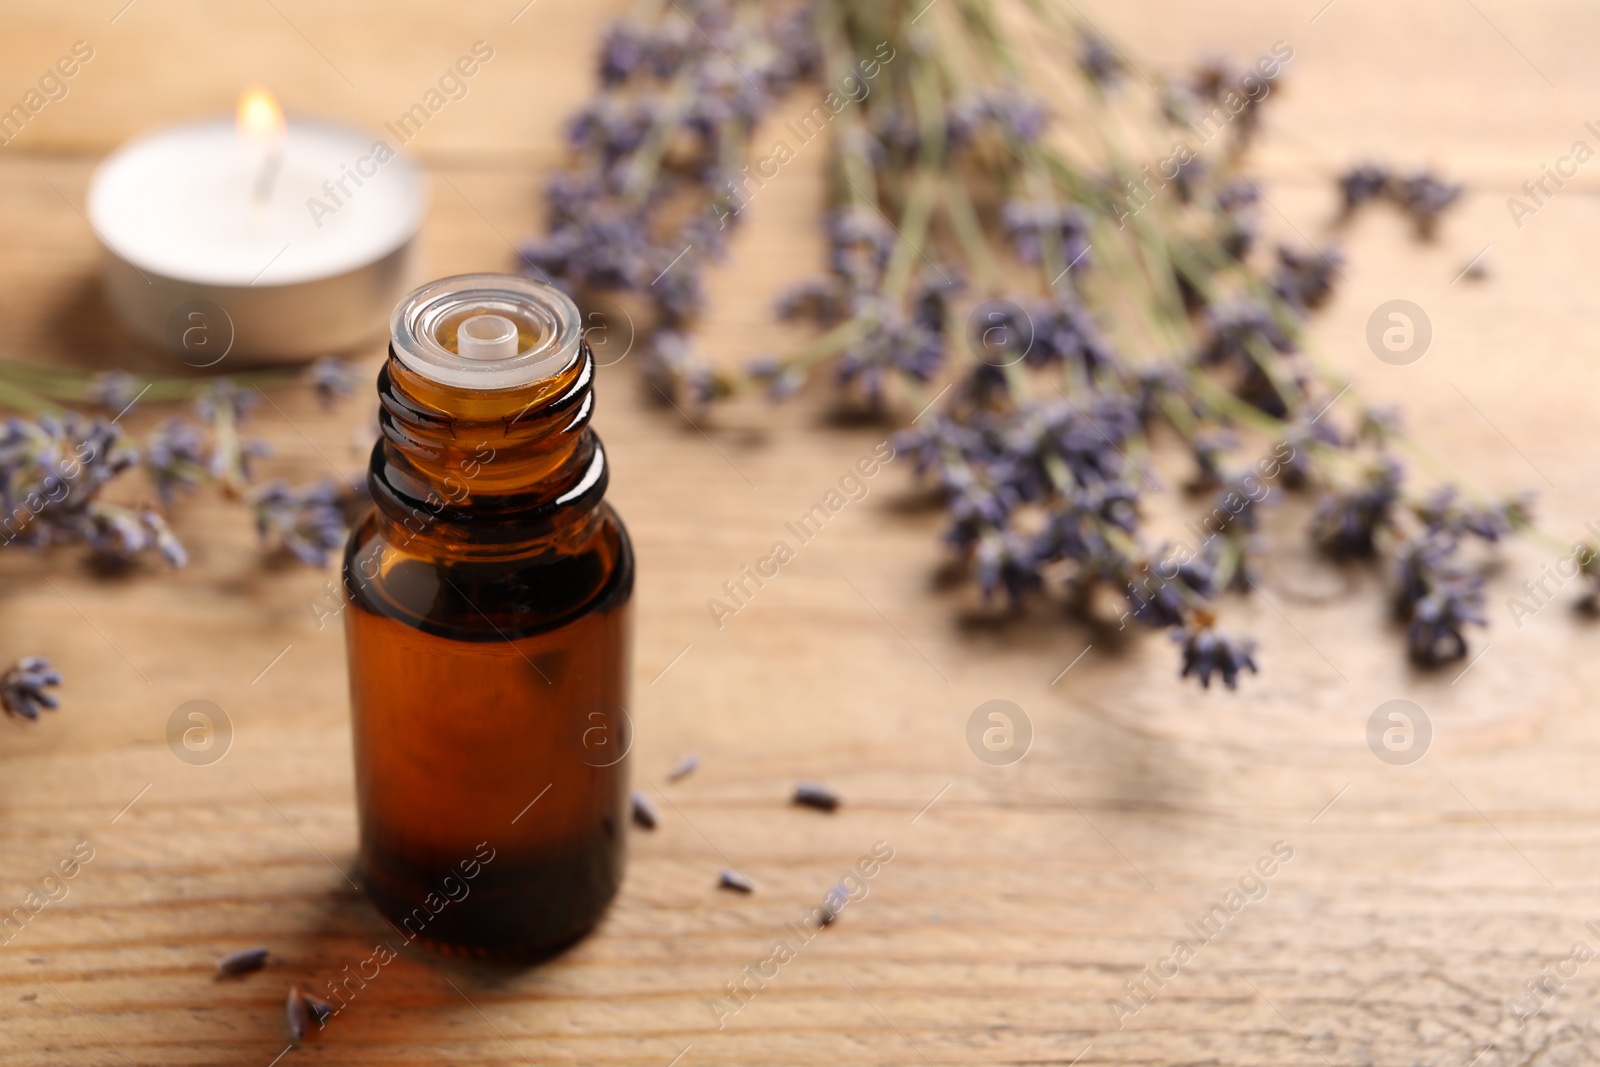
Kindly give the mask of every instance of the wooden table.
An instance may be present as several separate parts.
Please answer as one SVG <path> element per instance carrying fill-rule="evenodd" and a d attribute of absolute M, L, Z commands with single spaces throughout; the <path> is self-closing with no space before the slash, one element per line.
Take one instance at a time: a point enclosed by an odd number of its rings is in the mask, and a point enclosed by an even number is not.
<path fill-rule="evenodd" d="M 612 498 L 630 524 L 639 554 L 635 777 L 663 809 L 661 828 L 633 836 L 627 885 L 600 931 L 554 962 L 528 970 L 486 969 L 408 949 L 283 1064 L 784 1063 L 1536 1064 L 1600 1063 L 1599 964 L 1589 962 L 1520 1029 L 1507 1004 L 1600 922 L 1595 625 L 1572 611 L 1573 589 L 1517 629 L 1503 601 L 1557 553 L 1532 541 L 1509 548 L 1471 669 L 1419 675 L 1404 663 L 1373 572 L 1331 572 L 1302 549 L 1303 511 L 1279 510 L 1264 596 L 1227 604 L 1232 624 L 1260 635 L 1263 672 L 1236 695 L 1179 684 L 1167 642 L 1087 629 L 1045 611 L 998 621 L 937 577 L 939 515 L 916 506 L 904 463 L 893 464 L 738 615 L 715 627 L 705 604 L 884 436 L 880 429 L 826 425 L 820 396 L 772 412 L 757 403 L 690 420 L 649 402 L 629 360 L 603 373 L 598 424 L 616 463 Z M 0 1059 L 9 1064 L 260 1065 L 286 1050 L 282 1003 L 290 981 L 317 987 L 368 957 L 386 930 L 349 882 L 355 843 L 342 634 L 314 622 L 332 572 L 266 567 L 244 512 L 204 494 L 181 505 L 176 525 L 195 557 L 186 571 L 95 578 L 74 552 L 1 557 L 0 650 L 51 655 L 66 675 L 63 711 L 32 727 L 0 729 L 0 903 L 18 903 L 81 840 L 94 857 L 0 953 Z M 1504 199 L 1582 138 L 1600 93 L 1595 12 L 1579 3 L 1405 2 L 1078 4 L 1155 66 L 1216 46 L 1251 58 L 1282 38 L 1296 49 L 1258 161 L 1277 230 L 1323 239 L 1334 170 L 1364 155 L 1438 164 L 1472 188 L 1434 246 L 1415 246 L 1394 218 L 1377 211 L 1348 234 L 1348 283 L 1317 329 L 1323 346 L 1367 395 L 1404 401 L 1417 434 L 1485 486 L 1539 489 L 1545 526 L 1567 541 L 1600 516 L 1593 454 L 1597 176 L 1592 164 L 1518 230 Z M 414 145 L 434 180 L 427 243 L 432 274 L 507 268 L 512 240 L 538 227 L 541 172 L 558 160 L 561 120 L 590 90 L 592 41 L 614 4 L 510 0 L 489 5 L 249 3 L 12 0 L 0 36 L 0 103 L 8 104 L 77 39 L 96 56 L 0 155 L 0 350 L 105 368 L 140 359 L 97 301 L 95 241 L 80 212 L 94 161 L 127 136 L 157 123 L 228 108 L 245 81 L 264 81 L 296 107 L 378 125 L 402 111 L 475 39 L 491 42 L 496 58 Z M 730 262 L 714 271 L 706 346 L 729 361 L 791 342 L 767 312 L 774 292 L 819 259 L 820 153 L 762 192 Z M 305 389 L 286 389 L 253 425 L 277 450 L 262 473 L 299 481 L 357 468 L 367 398 L 325 415 Z M 1418 301 L 1435 323 L 1433 351 L 1408 368 L 1378 363 L 1361 340 L 1371 309 L 1394 296 Z M 1397 697 L 1424 707 L 1436 736 L 1421 763 L 1390 767 L 1367 750 L 1368 716 Z M 223 762 L 189 767 L 168 751 L 168 716 L 194 698 L 225 708 L 236 734 Z M 992 768 L 967 748 L 968 716 L 991 698 L 1022 706 L 1035 734 L 1026 759 Z M 879 840 L 895 855 L 832 927 L 801 946 L 789 929 Z M 1187 932 L 1278 843 L 1294 854 L 1209 944 Z M 781 939 L 797 954 L 719 1029 L 714 1003 Z M 791 781 L 826 779 L 847 798 L 833 816 L 789 807 Z M 274 953 L 265 973 L 215 981 L 216 957 L 257 943 Z M 1199 947 L 1162 986 L 1144 978 L 1182 937 Z M 717 870 L 735 863 L 760 884 L 748 898 L 715 888 Z M 1108 1004 L 1137 979 L 1150 1002 L 1120 1021 Z M 1486 245 L 1487 282 L 1451 280 Z M 702 767 L 674 785 L 664 772 L 689 750 Z M 165 413 L 139 407 L 125 421 L 140 434 Z"/>

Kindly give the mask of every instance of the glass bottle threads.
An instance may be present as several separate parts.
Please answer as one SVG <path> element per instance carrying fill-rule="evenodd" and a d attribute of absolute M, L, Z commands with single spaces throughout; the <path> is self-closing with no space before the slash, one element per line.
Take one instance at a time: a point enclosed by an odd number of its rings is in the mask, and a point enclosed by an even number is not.
<path fill-rule="evenodd" d="M 625 528 L 603 497 L 609 480 L 605 452 L 590 427 L 594 366 L 573 302 L 550 286 L 516 276 L 468 274 L 431 283 L 404 299 L 392 316 L 390 356 L 378 379 L 382 437 L 373 452 L 368 479 L 376 506 L 352 535 L 343 560 L 362 871 L 369 895 L 405 937 L 475 954 L 544 953 L 579 937 L 599 919 L 621 882 L 627 809 L 628 693 L 633 555 Z"/>

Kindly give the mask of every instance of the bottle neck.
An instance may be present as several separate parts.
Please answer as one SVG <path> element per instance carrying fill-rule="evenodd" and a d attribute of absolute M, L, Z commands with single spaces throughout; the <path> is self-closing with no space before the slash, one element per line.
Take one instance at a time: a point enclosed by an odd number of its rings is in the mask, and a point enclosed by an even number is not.
<path fill-rule="evenodd" d="M 370 461 L 369 484 L 380 515 L 393 525 L 393 539 L 425 554 L 458 558 L 478 558 L 537 553 L 583 537 L 593 526 L 609 480 L 603 447 L 589 425 L 593 409 L 594 358 L 585 343 L 569 367 L 530 385 L 500 390 L 473 390 L 437 383 L 407 368 L 392 351 L 378 381 L 380 437 Z"/>

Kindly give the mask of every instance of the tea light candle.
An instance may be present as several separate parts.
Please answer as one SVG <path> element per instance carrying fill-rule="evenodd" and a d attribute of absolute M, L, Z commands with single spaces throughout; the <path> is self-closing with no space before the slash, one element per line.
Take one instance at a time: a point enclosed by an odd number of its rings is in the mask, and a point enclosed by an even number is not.
<path fill-rule="evenodd" d="M 88 217 L 106 250 L 104 278 L 110 302 L 131 328 L 193 366 L 212 366 L 226 356 L 238 361 L 297 361 L 354 348 L 381 333 L 395 304 L 414 285 L 414 240 L 427 206 L 426 186 L 418 168 L 373 134 L 329 123 L 297 119 L 286 123 L 275 101 L 261 89 L 242 97 L 237 118 L 203 121 L 162 130 L 121 147 L 99 167 L 90 185 Z"/>

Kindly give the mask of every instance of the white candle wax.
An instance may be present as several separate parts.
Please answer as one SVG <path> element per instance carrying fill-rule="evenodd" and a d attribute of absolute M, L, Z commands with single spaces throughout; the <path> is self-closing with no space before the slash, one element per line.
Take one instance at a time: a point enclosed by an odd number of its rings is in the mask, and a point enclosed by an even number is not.
<path fill-rule="evenodd" d="M 332 124 L 297 120 L 272 135 L 250 138 L 230 120 L 216 119 L 163 130 L 122 147 L 100 166 L 89 190 L 89 219 L 108 251 L 106 281 L 112 302 L 136 331 L 194 365 L 209 365 L 226 341 L 235 357 L 252 360 L 297 359 L 348 349 L 376 335 L 396 300 L 411 286 L 410 251 L 426 205 L 425 185 L 418 169 L 376 136 Z M 203 364 L 185 345 L 186 309 L 205 302 L 215 306 L 210 330 Z"/>

